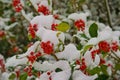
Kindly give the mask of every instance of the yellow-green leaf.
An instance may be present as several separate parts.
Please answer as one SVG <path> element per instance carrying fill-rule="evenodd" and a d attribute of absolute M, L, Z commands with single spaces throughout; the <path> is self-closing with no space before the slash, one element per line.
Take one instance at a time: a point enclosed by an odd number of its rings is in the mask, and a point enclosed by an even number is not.
<path fill-rule="evenodd" d="M 68 23 L 64 22 L 61 23 L 57 26 L 56 27 L 58 31 L 66 32 L 70 27 Z"/>

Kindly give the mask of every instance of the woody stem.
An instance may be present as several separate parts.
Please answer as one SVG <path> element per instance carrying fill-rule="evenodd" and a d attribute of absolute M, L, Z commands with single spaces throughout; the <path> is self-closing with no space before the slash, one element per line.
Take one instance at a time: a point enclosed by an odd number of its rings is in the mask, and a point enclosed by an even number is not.
<path fill-rule="evenodd" d="M 57 60 L 55 61 L 59 61 L 58 57 L 54 54 L 50 54 Z"/>

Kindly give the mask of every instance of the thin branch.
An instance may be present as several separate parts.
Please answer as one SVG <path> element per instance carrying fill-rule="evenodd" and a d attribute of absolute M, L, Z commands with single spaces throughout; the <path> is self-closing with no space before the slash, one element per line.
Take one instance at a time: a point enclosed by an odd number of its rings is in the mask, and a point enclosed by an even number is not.
<path fill-rule="evenodd" d="M 37 13 L 38 13 L 37 9 L 38 11 L 38 7 L 35 3 L 35 1 L 29 0 L 32 5 Z"/>
<path fill-rule="evenodd" d="M 31 19 L 26 15 L 24 10 L 22 10 L 21 13 L 24 18 L 25 18 L 29 23 Z"/>
<path fill-rule="evenodd" d="M 54 54 L 50 54 L 57 60 L 55 61 L 59 61 L 58 57 Z"/>
<path fill-rule="evenodd" d="M 115 26 L 119 24 L 120 24 L 120 19 L 119 17 L 116 21 L 116 23 L 115 21 L 113 25 Z"/>
<path fill-rule="evenodd" d="M 116 53 L 112 51 L 112 52 L 117 59 L 118 57 L 119 62 L 120 60 L 120 59 L 116 54 Z"/>
<path fill-rule="evenodd" d="M 105 1 L 105 5 L 107 10 L 108 22 L 110 27 L 113 29 L 111 18 L 111 14 L 108 2 L 108 0 L 103 0 Z"/>
<path fill-rule="evenodd" d="M 115 57 L 110 54 L 112 53 L 108 54 L 109 56 L 117 61 L 120 61 Z"/>

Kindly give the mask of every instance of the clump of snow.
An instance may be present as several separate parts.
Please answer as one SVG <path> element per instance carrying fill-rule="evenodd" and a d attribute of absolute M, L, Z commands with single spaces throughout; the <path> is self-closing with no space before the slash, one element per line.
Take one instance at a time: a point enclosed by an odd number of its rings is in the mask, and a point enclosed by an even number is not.
<path fill-rule="evenodd" d="M 38 6 L 40 6 L 43 5 L 46 6 L 50 11 L 52 10 L 52 0 L 49 0 L 49 2 L 48 2 L 48 0 L 40 0 L 40 4 Z M 50 3 L 49 2 L 50 2 Z"/>
<path fill-rule="evenodd" d="M 65 46 L 65 48 L 63 52 L 60 52 L 56 53 L 56 56 L 60 59 L 65 59 L 69 61 L 72 61 L 80 58 L 80 53 L 76 48 L 74 44 L 67 44 L 69 45 Z"/>
<path fill-rule="evenodd" d="M 35 63 L 34 63 L 33 67 L 38 70 L 45 71 L 52 71 L 51 76 L 52 80 L 69 80 L 69 78 L 71 74 L 71 69 L 68 62 L 66 61 L 58 61 L 53 64 L 46 61 L 42 63 L 42 64 L 37 62 Z M 38 80 L 48 80 L 49 79 L 49 75 L 48 77 L 47 72 L 46 72 L 42 74 Z M 58 68 L 62 69 L 62 71 L 58 72 L 56 72 L 54 71 Z M 47 67 L 46 68 L 46 66 L 47 66 Z"/>
<path fill-rule="evenodd" d="M 64 33 L 61 32 L 60 31 L 52 31 L 52 30 L 49 30 L 44 28 L 41 28 L 36 33 L 37 36 L 40 38 L 43 42 L 46 42 L 49 41 L 54 44 L 54 46 L 57 46 L 59 44 L 60 41 L 59 40 L 60 39 L 64 43 L 64 39 L 65 39 Z M 59 34 L 60 33 L 60 34 Z M 59 34 L 59 35 L 58 34 Z"/>
<path fill-rule="evenodd" d="M 81 19 L 86 23 L 87 14 L 85 13 L 73 13 L 69 15 L 68 18 L 69 19 L 75 20 L 76 21 Z"/>
<path fill-rule="evenodd" d="M 28 59 L 24 57 L 25 58 L 17 59 L 16 56 L 14 56 L 12 57 L 7 59 L 7 61 L 5 65 L 7 67 L 13 66 L 14 67 L 21 64 L 21 65 L 25 65 L 27 63 Z"/>
<path fill-rule="evenodd" d="M 55 20 L 53 16 L 54 15 L 45 15 L 47 16 L 43 15 L 39 15 L 41 16 L 37 16 L 35 17 L 30 21 L 31 25 L 37 24 L 38 27 L 44 27 L 48 29 L 51 29 L 51 25 L 55 22 Z"/>
<path fill-rule="evenodd" d="M 109 27 L 105 27 L 107 28 L 104 28 L 104 31 L 103 29 L 100 33 L 99 31 L 98 37 L 99 42 L 100 41 L 107 40 L 111 40 L 113 35 L 112 29 Z"/>
<path fill-rule="evenodd" d="M 12 74 L 10 73 L 5 72 L 1 75 L 3 76 L 0 78 L 2 80 L 9 80 L 8 77 Z"/>
<path fill-rule="evenodd" d="M 57 68 L 59 68 L 63 70 L 70 69 L 71 69 L 68 62 L 67 61 L 63 61 L 62 60 L 58 61 L 54 63 L 50 63 L 47 61 L 42 62 L 44 63 L 35 62 L 33 65 L 34 68 L 38 70 L 45 71 L 52 71 L 56 69 Z M 46 68 L 46 66 L 47 66 L 47 67 Z"/>
<path fill-rule="evenodd" d="M 91 38 L 87 43 L 86 45 L 95 45 L 99 43 L 97 42 L 99 42 L 97 38 Z"/>
<path fill-rule="evenodd" d="M 40 41 L 36 41 L 32 46 L 28 48 L 27 52 L 24 53 L 21 57 L 28 55 L 32 52 L 35 52 L 37 48 L 39 50 Z"/>
<path fill-rule="evenodd" d="M 98 77 L 97 74 L 90 76 L 88 76 L 83 73 L 79 70 L 77 70 L 73 72 L 73 80 L 94 80 Z"/>
<path fill-rule="evenodd" d="M 95 57 L 95 60 L 93 60 L 91 55 L 91 51 L 88 51 L 84 54 L 85 64 L 91 68 L 98 66 L 100 62 L 100 58 L 96 53 Z"/>

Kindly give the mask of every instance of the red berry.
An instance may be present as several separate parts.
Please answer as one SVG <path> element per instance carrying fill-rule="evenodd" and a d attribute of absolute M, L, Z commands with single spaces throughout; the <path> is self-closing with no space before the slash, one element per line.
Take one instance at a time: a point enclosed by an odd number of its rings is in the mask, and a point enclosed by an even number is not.
<path fill-rule="evenodd" d="M 31 24 L 30 23 L 29 29 L 30 30 L 28 30 L 30 34 L 32 37 L 33 38 L 35 38 L 35 31 Z"/>
<path fill-rule="evenodd" d="M 100 64 L 98 65 L 105 64 L 105 60 L 101 58 L 100 59 Z"/>
<path fill-rule="evenodd" d="M 54 14 L 53 16 L 56 20 L 57 18 L 58 20 L 59 16 L 58 14 Z"/>
<path fill-rule="evenodd" d="M 18 79 L 20 75 L 20 70 L 18 70 L 16 71 L 15 72 Z"/>
<path fill-rule="evenodd" d="M 95 57 L 95 54 L 98 54 L 99 53 L 99 49 L 95 50 L 94 49 L 91 53 L 92 58 L 94 61 Z"/>
<path fill-rule="evenodd" d="M 38 25 L 36 24 L 34 24 L 33 27 L 36 32 L 38 29 Z"/>
<path fill-rule="evenodd" d="M 18 52 L 19 50 L 19 49 L 16 45 L 13 49 L 13 52 Z"/>
<path fill-rule="evenodd" d="M 2 30 L 0 30 L 0 37 L 3 37 L 5 34 L 6 33 Z"/>
<path fill-rule="evenodd" d="M 52 80 L 52 77 L 50 75 L 49 80 Z"/>
<path fill-rule="evenodd" d="M 80 61 L 78 60 L 76 60 L 76 64 L 79 65 L 80 65 Z"/>
<path fill-rule="evenodd" d="M 27 46 L 27 47 L 31 47 L 33 44 L 33 42 L 30 42 Z"/>
<path fill-rule="evenodd" d="M 39 53 L 38 51 L 35 56 L 38 57 L 42 56 L 41 55 L 40 51 Z"/>
<path fill-rule="evenodd" d="M 28 76 L 32 76 L 32 72 L 28 72 Z"/>
<path fill-rule="evenodd" d="M 39 72 L 37 72 L 37 77 L 40 77 L 41 73 Z"/>
<path fill-rule="evenodd" d="M 47 72 L 47 75 L 51 75 L 51 72 Z"/>
<path fill-rule="evenodd" d="M 1 71 L 4 72 L 5 72 L 5 67 L 4 60 L 2 59 L 0 59 L 0 63 Z"/>
<path fill-rule="evenodd" d="M 30 52 L 30 55 L 34 55 L 34 52 Z"/>
<path fill-rule="evenodd" d="M 28 72 L 29 68 L 28 70 L 28 67 L 23 69 L 25 70 L 23 71 Z"/>

